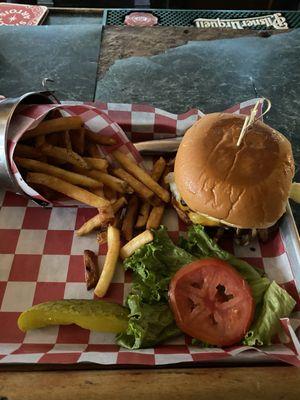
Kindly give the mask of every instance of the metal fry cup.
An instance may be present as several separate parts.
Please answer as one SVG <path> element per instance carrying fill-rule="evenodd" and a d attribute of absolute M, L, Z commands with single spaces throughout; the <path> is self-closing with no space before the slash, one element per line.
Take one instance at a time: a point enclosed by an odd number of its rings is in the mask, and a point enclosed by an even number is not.
<path fill-rule="evenodd" d="M 97 147 L 100 156 L 107 159 L 111 165 L 114 160 L 111 154 L 116 148 L 133 159 L 138 164 L 143 162 L 138 152 L 123 130 L 106 112 L 101 110 L 95 103 L 73 102 L 59 102 L 49 90 L 45 92 L 40 92 L 28 93 L 19 98 L 0 100 L 0 187 L 24 196 L 30 199 L 41 206 L 55 205 L 70 206 L 82 206 L 83 204 L 73 198 L 58 193 L 56 198 L 47 198 L 47 193 L 40 193 L 39 187 L 29 185 L 14 161 L 14 152 L 18 142 L 26 131 L 35 128 L 47 116 L 50 111 L 56 110 L 61 117 L 80 116 L 82 126 L 94 134 L 108 137 L 114 139 L 114 145 L 108 146 L 97 143 Z"/>
<path fill-rule="evenodd" d="M 59 102 L 51 92 L 47 91 L 43 91 L 41 92 L 30 92 L 16 98 L 8 98 L 0 99 L 0 187 L 12 191 L 12 192 L 24 195 L 24 192 L 14 177 L 14 175 L 11 170 L 9 160 L 7 144 L 8 140 L 8 131 L 11 120 L 14 114 L 21 105 L 32 104 L 54 104 Z"/>

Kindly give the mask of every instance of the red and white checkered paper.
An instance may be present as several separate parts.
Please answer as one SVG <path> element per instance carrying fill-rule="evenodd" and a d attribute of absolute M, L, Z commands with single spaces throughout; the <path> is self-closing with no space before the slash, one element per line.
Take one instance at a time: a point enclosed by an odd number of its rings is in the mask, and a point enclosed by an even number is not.
<path fill-rule="evenodd" d="M 285 246 L 285 240 L 280 230 L 273 241 L 266 244 L 255 242 L 247 247 L 239 247 L 231 243 L 223 243 L 223 247 L 254 265 L 264 269 L 271 280 L 275 280 L 289 291 L 298 302 L 292 318 L 282 320 L 283 331 L 271 347 L 253 349 L 243 346 L 235 346 L 225 349 L 213 348 L 205 349 L 195 346 L 191 346 L 189 338 L 182 336 L 152 348 L 133 351 L 121 348 L 115 344 L 115 334 L 91 332 L 75 326 L 55 326 L 23 333 L 19 331 L 16 322 L 20 313 L 29 307 L 40 302 L 65 298 L 89 299 L 93 298 L 93 292 L 87 292 L 84 277 L 83 259 L 82 255 L 85 248 L 98 253 L 101 264 L 106 253 L 106 245 L 99 246 L 93 233 L 84 237 L 76 237 L 73 232 L 86 220 L 95 214 L 95 210 L 87 207 L 69 206 L 62 207 L 55 205 L 51 208 L 42 208 L 26 198 L 0 189 L 0 363 L 72 363 L 89 362 L 108 365 L 147 365 L 151 366 L 181 363 L 193 363 L 226 359 L 237 359 L 239 354 L 245 351 L 262 352 L 271 358 L 283 361 L 293 365 L 300 365 L 300 347 L 298 338 L 300 327 L 300 303 L 293 273 Z M 187 128 L 204 114 L 196 109 L 182 115 L 176 115 L 145 105 L 113 104 L 94 103 L 87 109 L 85 105 L 68 103 L 62 107 L 70 114 L 80 114 L 91 129 L 99 131 L 99 126 L 90 124 L 90 115 L 99 116 L 108 122 L 110 128 L 112 122 L 105 119 L 105 115 L 117 123 L 133 141 L 147 140 L 182 135 Z M 130 289 L 131 278 L 129 272 L 124 273 L 121 264 L 116 272 L 106 298 L 107 300 L 122 303 Z M 167 209 L 163 221 L 167 227 L 172 238 L 176 240 L 180 234 L 185 232 L 186 228 L 172 209 Z M 37 106 L 26 109 L 26 114 L 18 119 L 19 126 L 23 127 L 44 115 L 44 108 L 57 106 Z M 226 111 L 247 114 L 255 102 L 255 99 L 236 106 Z M 116 133 L 122 137 L 121 144 L 123 146 L 124 135 L 115 123 Z M 10 142 L 17 141 L 11 130 Z M 131 151 L 131 145 L 126 141 L 125 147 Z M 106 127 L 109 135 L 112 131 Z M 15 144 L 10 143 L 10 149 Z"/>
<path fill-rule="evenodd" d="M 110 119 L 107 115 L 91 105 L 53 104 L 46 105 L 38 105 L 26 106 L 21 109 L 19 113 L 14 115 L 10 124 L 8 134 L 8 147 L 10 166 L 16 181 L 22 191 L 30 197 L 36 200 L 40 200 L 49 203 L 49 201 L 42 196 L 27 184 L 19 172 L 13 160 L 13 155 L 16 144 L 25 131 L 32 129 L 38 125 L 47 115 L 50 111 L 57 110 L 64 116 L 80 115 L 84 122 L 84 126 L 95 133 L 114 138 L 117 144 L 113 146 L 98 146 L 100 154 L 105 157 L 113 164 L 113 160 L 109 153 L 117 148 L 124 153 L 130 156 L 139 164 L 143 161 L 138 152 L 119 125 L 115 121 Z M 63 198 L 55 202 L 56 205 L 81 205 L 72 199 Z"/>

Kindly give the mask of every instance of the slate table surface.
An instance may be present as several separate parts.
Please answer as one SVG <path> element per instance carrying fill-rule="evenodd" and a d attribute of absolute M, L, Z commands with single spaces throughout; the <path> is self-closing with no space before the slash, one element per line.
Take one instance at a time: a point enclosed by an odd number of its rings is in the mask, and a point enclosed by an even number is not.
<path fill-rule="evenodd" d="M 27 27 L 0 27 L 0 94 L 10 97 L 15 97 L 28 92 L 42 89 L 41 83 L 44 77 L 54 79 L 54 84 L 49 84 L 49 88 L 55 91 L 59 99 L 80 100 L 90 100 L 94 98 L 97 66 L 101 39 L 102 25 L 88 24 L 86 25 L 58 25 Z"/>
<path fill-rule="evenodd" d="M 196 107 L 205 112 L 220 111 L 235 103 L 254 97 L 253 81 L 258 95 L 270 98 L 272 102 L 272 108 L 265 121 L 282 132 L 291 140 L 296 164 L 296 180 L 300 181 L 300 122 L 299 115 L 300 71 L 299 65 L 300 53 L 300 29 L 291 31 L 271 31 L 267 32 L 226 30 L 202 30 L 192 27 L 155 27 L 141 28 L 105 26 L 102 43 L 100 48 L 102 25 L 94 24 L 47 25 L 34 27 L 0 27 L 0 93 L 11 98 L 29 91 L 42 89 L 41 83 L 43 78 L 47 77 L 56 81 L 48 87 L 54 89 L 59 99 L 80 100 L 99 99 L 103 101 L 122 102 L 148 103 L 174 113 L 184 112 L 190 108 Z M 291 204 L 299 229 L 300 223 L 300 206 Z"/>
<path fill-rule="evenodd" d="M 182 113 L 191 108 L 199 108 L 205 113 L 223 110 L 236 103 L 258 96 L 263 96 L 272 100 L 272 108 L 265 118 L 266 122 L 286 135 L 292 143 L 296 166 L 296 180 L 300 181 L 300 120 L 299 116 L 300 106 L 300 29 L 288 31 L 271 31 L 267 32 L 226 30 L 202 30 L 191 27 L 160 27 L 142 28 L 120 27 L 105 27 L 99 63 L 96 97 L 102 101 L 133 103 L 148 103 L 174 113 Z M 300 206 L 292 204 L 298 228 L 300 227 Z"/>

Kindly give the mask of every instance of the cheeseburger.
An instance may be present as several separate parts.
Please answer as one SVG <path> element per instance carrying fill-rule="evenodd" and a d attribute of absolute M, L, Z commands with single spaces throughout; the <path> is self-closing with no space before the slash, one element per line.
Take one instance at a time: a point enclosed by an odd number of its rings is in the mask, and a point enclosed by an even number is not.
<path fill-rule="evenodd" d="M 239 146 L 237 144 L 246 116 L 223 113 L 213 113 L 205 116 L 198 121 L 186 132 L 177 152 L 174 168 L 174 174 L 170 174 L 167 178 L 173 195 L 173 204 L 179 215 L 183 220 L 204 225 L 217 227 L 218 234 L 228 228 L 234 228 L 235 238 L 239 244 L 248 244 L 251 239 L 257 235 L 265 240 L 285 211 L 294 175 L 294 162 L 290 143 L 284 135 L 258 120 L 248 129 Z"/>

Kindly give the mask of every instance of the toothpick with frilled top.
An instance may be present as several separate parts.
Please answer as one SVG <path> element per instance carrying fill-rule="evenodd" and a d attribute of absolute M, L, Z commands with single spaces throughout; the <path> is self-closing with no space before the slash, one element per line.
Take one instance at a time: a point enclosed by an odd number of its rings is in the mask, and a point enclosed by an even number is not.
<path fill-rule="evenodd" d="M 246 116 L 244 123 L 237 142 L 237 147 L 239 147 L 242 141 L 243 137 L 244 137 L 248 130 L 255 122 L 269 111 L 271 107 L 271 102 L 268 98 L 264 98 L 258 100 L 251 111 L 250 116 Z M 267 101 L 268 104 L 267 108 L 259 117 L 255 118 L 257 113 L 258 108 L 261 101 Z"/>

